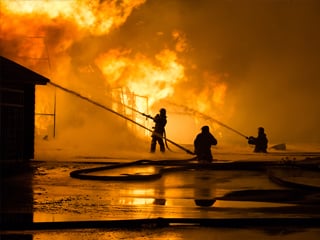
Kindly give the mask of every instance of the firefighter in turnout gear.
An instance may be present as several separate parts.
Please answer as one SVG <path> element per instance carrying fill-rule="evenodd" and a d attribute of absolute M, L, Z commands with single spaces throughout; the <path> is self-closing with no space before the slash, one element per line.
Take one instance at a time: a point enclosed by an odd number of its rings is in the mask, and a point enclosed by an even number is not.
<path fill-rule="evenodd" d="M 256 137 L 250 136 L 248 139 L 248 143 L 252 145 L 255 145 L 254 152 L 261 153 L 267 153 L 268 141 L 267 135 L 266 135 L 263 127 L 259 127 L 258 130 L 258 136 Z"/>
<path fill-rule="evenodd" d="M 201 129 L 201 133 L 199 133 L 196 137 L 194 141 L 194 145 L 195 153 L 200 164 L 201 163 L 211 163 L 213 159 L 211 151 L 211 146 L 216 145 L 217 145 L 217 141 L 215 137 L 210 133 L 209 128 L 208 126 L 203 126 Z"/>
<path fill-rule="evenodd" d="M 155 123 L 154 130 L 152 134 L 151 147 L 150 152 L 153 153 L 155 153 L 157 141 L 161 149 L 160 150 L 161 152 L 165 152 L 165 147 L 163 139 L 163 136 L 165 132 L 165 127 L 167 123 L 166 109 L 162 108 L 160 109 L 160 113 L 156 115 L 153 119 L 153 120 Z"/>

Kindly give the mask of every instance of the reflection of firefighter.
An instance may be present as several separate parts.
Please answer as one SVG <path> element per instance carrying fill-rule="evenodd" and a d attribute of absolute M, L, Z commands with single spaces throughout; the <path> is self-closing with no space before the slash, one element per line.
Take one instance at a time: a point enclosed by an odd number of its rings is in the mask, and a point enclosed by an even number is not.
<path fill-rule="evenodd" d="M 259 127 L 258 130 L 258 136 L 256 137 L 250 136 L 248 139 L 248 143 L 254 145 L 255 145 L 254 153 L 255 152 L 260 152 L 267 153 L 268 140 L 263 127 Z"/>
<path fill-rule="evenodd" d="M 212 172 L 209 170 L 202 169 L 204 170 L 201 170 L 195 171 L 194 184 L 194 199 L 196 206 L 207 207 L 211 206 L 215 203 L 216 193 L 215 179 L 212 176 Z"/>
<path fill-rule="evenodd" d="M 151 147 L 150 152 L 155 152 L 156 148 L 156 143 L 158 142 L 160 147 L 160 151 L 163 152 L 165 152 L 165 147 L 163 139 L 163 136 L 165 131 L 165 127 L 167 122 L 166 112 L 167 111 L 163 108 L 160 109 L 160 114 L 157 114 L 153 119 L 153 120 L 155 123 L 154 130 L 152 134 L 152 136 Z"/>

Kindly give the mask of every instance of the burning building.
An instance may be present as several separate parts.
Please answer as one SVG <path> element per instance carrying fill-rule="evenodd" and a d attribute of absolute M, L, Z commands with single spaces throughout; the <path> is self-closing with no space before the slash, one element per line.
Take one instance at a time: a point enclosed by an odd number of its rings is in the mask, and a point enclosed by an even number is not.
<path fill-rule="evenodd" d="M 215 118 L 249 134 L 259 126 L 265 126 L 272 142 L 304 141 L 319 142 L 319 132 L 317 127 L 319 116 L 318 100 L 319 72 L 316 64 L 319 60 L 319 35 L 317 29 L 319 2 L 314 0 L 303 3 L 299 1 L 237 1 L 221 0 L 215 1 L 149 0 L 120 1 L 116 0 L 25 1 L 13 0 L 1 0 L 2 25 L 0 29 L 1 55 L 21 60 L 25 66 L 48 77 L 53 82 L 123 113 L 136 120 L 137 116 L 123 107 L 119 102 L 152 115 L 162 107 L 166 107 L 168 112 L 167 132 L 169 137 L 181 143 L 190 143 L 203 124 L 209 124 L 223 144 L 233 142 L 247 145 L 246 141 L 210 119 Z M 109 126 L 118 125 L 108 116 L 102 116 L 96 109 L 57 91 L 57 104 L 58 138 L 87 139 L 88 133 L 106 145 L 110 143 L 100 135 L 117 137 Z M 43 101 L 36 101 L 36 113 L 48 112 Z M 46 117 L 36 116 L 37 129 L 46 129 L 40 120 Z M 50 59 L 50 74 L 46 71 L 42 59 Z M 44 89 L 36 93 L 38 100 L 47 95 Z M 98 130 L 90 129 L 84 130 L 86 126 L 94 126 Z M 93 119 L 105 119 L 98 124 Z M 83 138 L 77 135 L 84 129 Z"/>

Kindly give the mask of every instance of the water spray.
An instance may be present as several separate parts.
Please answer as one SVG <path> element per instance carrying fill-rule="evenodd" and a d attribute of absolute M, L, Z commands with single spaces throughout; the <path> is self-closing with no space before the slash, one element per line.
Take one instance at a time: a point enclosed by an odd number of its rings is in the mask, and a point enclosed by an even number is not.
<path fill-rule="evenodd" d="M 137 122 L 129 118 L 124 115 L 119 113 L 108 107 L 100 103 L 95 101 L 76 92 L 72 90 L 66 88 L 50 81 L 48 83 L 55 87 L 60 89 L 66 92 L 84 100 L 92 104 L 110 112 L 133 123 L 146 130 L 150 132 L 152 132 L 154 131 Z M 191 151 L 180 145 L 165 137 L 161 136 L 159 136 L 164 138 L 164 140 L 168 142 L 185 151 L 186 153 L 194 155 L 195 154 Z M 153 119 L 154 118 L 150 116 L 140 112 L 137 110 L 127 106 L 124 106 L 130 108 L 134 111 L 139 113 L 149 118 Z M 153 133 L 156 134 L 158 133 Z"/>
<path fill-rule="evenodd" d="M 197 115 L 206 120 L 209 120 L 214 122 L 220 125 L 221 126 L 226 128 L 243 137 L 247 139 L 249 137 L 240 132 L 234 129 L 219 121 L 209 116 L 198 111 L 183 105 L 179 105 L 169 101 L 165 101 L 168 103 L 175 106 L 182 108 L 186 112 L 192 113 L 193 115 Z"/>

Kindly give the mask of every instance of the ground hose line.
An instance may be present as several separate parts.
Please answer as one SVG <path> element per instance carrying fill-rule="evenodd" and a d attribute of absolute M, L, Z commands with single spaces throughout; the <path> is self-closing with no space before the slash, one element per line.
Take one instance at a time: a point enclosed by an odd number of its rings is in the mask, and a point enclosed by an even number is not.
<path fill-rule="evenodd" d="M 134 230 L 139 229 L 150 229 L 171 227 L 172 228 L 176 227 L 180 228 L 184 226 L 189 227 L 193 225 L 197 227 L 242 228 L 255 228 L 276 227 L 278 228 L 293 227 L 301 229 L 308 228 L 316 228 L 320 227 L 320 217 L 304 217 L 284 218 L 278 217 L 274 218 L 164 218 L 158 217 L 160 218 L 135 219 L 125 220 L 119 220 L 75 221 L 51 222 L 35 222 L 19 224 L 13 223 L 8 223 L 1 226 L 1 230 L 14 230 L 18 231 L 29 230 L 51 230 L 74 229 L 78 229 L 101 228 L 105 229 L 109 228 L 116 229 L 130 229 Z"/>
<path fill-rule="evenodd" d="M 111 181 L 150 181 L 159 179 L 165 174 L 171 172 L 175 172 L 189 170 L 236 170 L 259 171 L 266 171 L 269 167 L 282 166 L 287 166 L 287 163 L 282 161 L 277 162 L 273 161 L 255 161 L 257 162 L 249 161 L 215 161 L 211 163 L 204 164 L 200 164 L 196 162 L 196 158 L 191 158 L 184 160 L 148 160 L 144 159 L 131 162 L 113 164 L 109 164 L 105 166 L 90 168 L 81 169 L 70 172 L 70 177 L 79 179 L 88 180 Z M 110 175 L 91 175 L 90 173 L 105 171 L 129 167 L 133 166 L 156 166 L 158 171 L 153 173 L 147 174 L 132 174 Z M 305 164 L 300 167 L 304 168 Z M 295 165 L 299 167 L 299 163 Z"/>
<path fill-rule="evenodd" d="M 272 168 L 268 168 L 267 170 L 268 178 L 273 182 L 279 185 L 287 187 L 296 189 L 300 189 L 314 191 L 320 191 L 320 187 L 306 184 L 294 182 L 289 180 L 286 180 L 283 178 L 276 176 L 272 170 Z M 317 172 L 320 170 L 312 170 L 308 169 L 308 171 L 312 171 Z M 292 166 L 290 167 L 295 167 L 293 166 Z"/>
<path fill-rule="evenodd" d="M 196 158 L 192 158 L 187 160 L 164 160 L 160 161 L 144 160 L 144 159 L 132 162 L 126 163 L 122 163 L 93 168 L 89 168 L 77 170 L 70 172 L 70 177 L 80 179 L 90 180 L 119 181 L 145 181 L 156 180 L 162 177 L 163 174 L 167 172 L 180 171 L 188 169 L 192 166 L 199 166 L 198 164 L 186 165 L 185 163 L 189 162 L 194 160 Z M 100 171 L 104 171 L 122 168 L 133 166 L 147 166 L 151 165 L 156 166 L 175 166 L 177 167 L 166 168 L 162 168 L 157 172 L 146 175 L 132 174 L 134 175 L 129 174 L 125 174 L 116 176 L 105 176 L 89 175 L 87 174 Z"/>
<path fill-rule="evenodd" d="M 166 136 L 166 132 L 164 128 L 164 135 L 165 145 L 168 150 L 172 152 L 174 152 L 169 148 L 166 138 L 167 140 Z"/>

